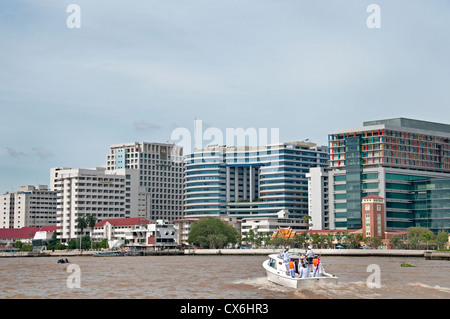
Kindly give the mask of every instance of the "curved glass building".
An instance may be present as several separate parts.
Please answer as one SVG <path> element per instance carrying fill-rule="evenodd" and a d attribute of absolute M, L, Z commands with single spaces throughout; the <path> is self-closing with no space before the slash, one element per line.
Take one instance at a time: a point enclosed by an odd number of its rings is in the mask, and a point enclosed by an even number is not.
<path fill-rule="evenodd" d="M 311 167 L 326 167 L 328 163 L 327 147 L 317 147 L 315 143 L 297 142 L 292 142 L 256 147 L 241 147 L 211 146 L 201 150 L 197 150 L 185 158 L 185 179 L 184 183 L 185 199 L 184 209 L 185 215 L 191 217 L 228 215 L 240 218 L 247 217 L 264 217 L 277 216 L 277 212 L 284 210 L 288 211 L 289 218 L 300 218 L 308 214 L 308 181 L 306 175 Z"/>

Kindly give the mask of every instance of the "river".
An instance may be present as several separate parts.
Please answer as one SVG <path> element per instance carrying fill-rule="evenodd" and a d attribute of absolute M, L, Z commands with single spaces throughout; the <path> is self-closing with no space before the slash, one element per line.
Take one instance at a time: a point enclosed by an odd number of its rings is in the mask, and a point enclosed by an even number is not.
<path fill-rule="evenodd" d="M 411 257 L 322 257 L 325 270 L 339 277 L 338 285 L 327 287 L 313 287 L 306 289 L 294 290 L 268 282 L 261 264 L 268 257 L 262 256 L 142 256 L 138 257 L 70 257 L 70 264 L 57 264 L 58 257 L 28 257 L 0 258 L 0 299 L 27 299 L 44 298 L 67 299 L 123 299 L 205 299 L 337 299 L 450 299 L 450 262 Z M 367 280 L 373 273 L 368 269 L 368 265 L 377 265 L 379 271 L 380 287 L 370 287 Z M 68 272 L 68 265 L 74 265 L 76 272 Z M 402 267 L 401 263 L 407 263 L 416 267 Z M 76 274 L 78 281 L 72 280 Z M 78 282 L 79 288 L 73 285 Z"/>

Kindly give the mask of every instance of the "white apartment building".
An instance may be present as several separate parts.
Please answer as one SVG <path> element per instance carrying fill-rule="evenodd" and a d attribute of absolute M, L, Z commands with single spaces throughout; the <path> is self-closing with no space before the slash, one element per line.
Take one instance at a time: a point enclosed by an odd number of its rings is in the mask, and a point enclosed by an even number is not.
<path fill-rule="evenodd" d="M 309 229 L 312 230 L 327 230 L 332 229 L 329 227 L 334 225 L 334 215 L 330 214 L 329 201 L 329 195 L 328 191 L 329 185 L 329 173 L 328 175 L 329 168 L 323 167 L 315 167 L 310 169 L 310 172 L 306 174 L 308 181 L 308 202 L 309 200 L 308 214 L 311 218 Z"/>
<path fill-rule="evenodd" d="M 56 192 L 49 190 L 47 185 L 27 185 L 25 186 L 19 186 L 17 192 L 9 192 L 1 196 L 0 197 L 0 228 L 18 228 L 35 226 L 40 227 L 50 225 L 56 225 Z"/>
<path fill-rule="evenodd" d="M 137 217 L 138 207 L 138 171 L 134 170 L 121 169 L 108 171 L 104 168 L 88 169 L 52 168 L 50 172 L 51 189 L 57 192 L 57 207 L 56 220 L 57 224 L 60 228 L 58 231 L 59 238 L 64 242 L 70 239 L 90 234 L 88 229 L 84 229 L 82 235 L 77 226 L 77 217 L 93 214 L 98 222 L 107 218 L 116 218 Z"/>
<path fill-rule="evenodd" d="M 183 217 L 183 184 L 184 174 L 183 151 L 182 147 L 172 144 L 138 142 L 133 142 L 129 143 L 115 144 L 110 146 L 110 152 L 107 156 L 106 161 L 106 165 L 107 172 L 122 169 L 130 169 L 137 170 L 138 174 L 139 198 L 138 211 L 138 215 L 153 221 L 160 220 L 165 220 L 172 221 Z"/>

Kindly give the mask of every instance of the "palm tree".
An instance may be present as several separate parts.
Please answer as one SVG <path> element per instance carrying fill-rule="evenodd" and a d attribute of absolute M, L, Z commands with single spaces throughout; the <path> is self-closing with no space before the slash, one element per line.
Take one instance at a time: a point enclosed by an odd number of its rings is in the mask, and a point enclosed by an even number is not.
<path fill-rule="evenodd" d="M 81 250 L 81 244 L 83 229 L 87 227 L 87 224 L 86 217 L 82 216 L 79 216 L 76 220 L 77 224 L 77 228 L 81 229 L 80 230 L 80 252 Z"/>
<path fill-rule="evenodd" d="M 94 227 L 96 223 L 96 217 L 92 214 L 88 215 L 87 215 L 85 220 L 86 220 L 87 225 L 90 229 L 91 248 L 92 250 L 92 242 L 93 244 L 92 237 L 92 232 Z"/>
<path fill-rule="evenodd" d="M 312 218 L 310 215 L 305 215 L 304 217 L 303 215 L 303 220 L 306 226 L 307 231 L 308 230 L 310 225 L 309 225 Z"/>

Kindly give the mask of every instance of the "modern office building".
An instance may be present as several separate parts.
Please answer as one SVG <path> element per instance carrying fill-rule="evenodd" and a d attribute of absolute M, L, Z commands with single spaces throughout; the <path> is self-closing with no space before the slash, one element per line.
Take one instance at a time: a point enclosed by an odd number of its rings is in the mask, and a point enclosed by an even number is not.
<path fill-rule="evenodd" d="M 58 232 L 58 238 L 64 242 L 70 239 L 78 238 L 82 235 L 89 235 L 88 229 L 84 229 L 82 233 L 77 227 L 77 218 L 89 215 L 94 215 L 97 221 L 109 218 L 118 218 L 137 217 L 138 205 L 138 185 L 139 178 L 137 170 L 127 169 L 120 169 L 107 172 L 105 168 L 87 169 L 52 168 L 50 172 L 51 189 L 57 192 L 57 203 L 56 222 L 59 227 Z"/>
<path fill-rule="evenodd" d="M 284 210 L 288 212 L 287 218 L 301 218 L 308 214 L 308 183 L 306 175 L 311 167 L 322 166 L 327 166 L 328 153 L 326 147 L 317 147 L 315 143 L 299 142 L 294 142 L 254 147 L 244 146 L 240 147 L 212 146 L 197 151 L 185 157 L 185 217 L 215 216 L 228 216 L 240 218 L 251 217 L 276 217 L 279 211 Z"/>
<path fill-rule="evenodd" d="M 17 192 L 9 192 L 1 196 L 0 197 L 0 228 L 18 228 L 35 226 L 36 227 L 40 227 L 48 225 L 56 225 L 56 192 L 49 190 L 47 185 L 29 185 L 25 186 L 19 186 Z"/>
<path fill-rule="evenodd" d="M 155 143 L 134 142 L 130 143 L 114 144 L 110 146 L 110 151 L 107 157 L 106 165 L 107 172 L 113 171 L 119 169 L 132 169 L 138 172 L 139 201 L 138 216 L 144 217 L 151 221 L 162 220 L 172 221 L 183 217 L 183 180 L 184 174 L 183 151 L 182 147 L 173 144 Z"/>
<path fill-rule="evenodd" d="M 413 207 L 411 184 L 416 181 L 450 177 L 450 125 L 403 118 L 390 119 L 364 122 L 362 127 L 338 130 L 336 134 L 329 134 L 329 148 L 330 152 L 328 176 L 330 212 L 333 216 L 334 224 L 331 229 L 362 229 L 361 202 L 363 197 L 372 194 L 385 198 L 386 224 L 386 231 L 404 230 L 418 223 L 418 218 Z"/>
<path fill-rule="evenodd" d="M 450 233 L 450 178 L 431 178 L 412 181 L 406 184 L 410 187 L 410 198 L 412 207 L 414 214 L 415 227 L 427 227 L 435 233 L 443 231 Z"/>

